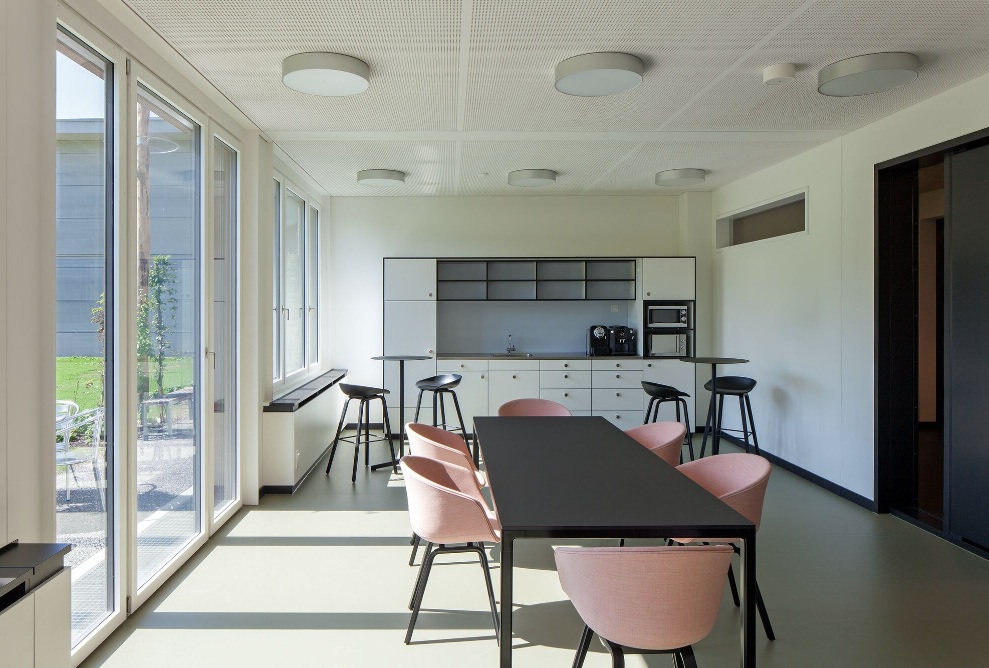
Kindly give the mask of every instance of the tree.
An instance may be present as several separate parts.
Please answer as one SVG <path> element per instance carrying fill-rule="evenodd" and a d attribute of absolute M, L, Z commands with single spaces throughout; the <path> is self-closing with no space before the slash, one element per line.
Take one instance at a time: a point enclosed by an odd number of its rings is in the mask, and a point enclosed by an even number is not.
<path fill-rule="evenodd" d="M 176 272 L 169 256 L 161 255 L 153 257 L 148 275 L 148 286 L 147 293 L 138 305 L 138 333 L 137 350 L 139 358 L 149 359 L 152 370 L 152 376 L 156 386 L 153 392 L 149 382 L 151 378 L 144 379 L 140 384 L 145 385 L 152 396 L 161 397 L 165 394 L 164 377 L 166 367 L 167 353 L 172 346 L 169 336 L 172 330 L 177 301 L 175 284 L 176 280 Z"/>

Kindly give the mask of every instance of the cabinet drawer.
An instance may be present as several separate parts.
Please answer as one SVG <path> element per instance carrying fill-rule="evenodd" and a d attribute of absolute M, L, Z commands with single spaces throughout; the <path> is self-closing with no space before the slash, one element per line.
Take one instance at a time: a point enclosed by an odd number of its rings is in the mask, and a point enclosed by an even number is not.
<path fill-rule="evenodd" d="M 600 371 L 596 370 L 592 372 L 592 388 L 638 388 L 641 392 L 642 371 L 611 370 L 605 371 Z"/>
<path fill-rule="evenodd" d="M 492 360 L 488 362 L 490 371 L 539 371 L 539 360 L 521 359 L 515 359 L 507 360 L 500 359 L 496 360 Z"/>
<path fill-rule="evenodd" d="M 608 370 L 641 371 L 643 362 L 641 358 L 630 357 L 624 358 L 597 359 L 593 360 L 591 367 L 593 371 Z"/>
<path fill-rule="evenodd" d="M 601 411 L 595 410 L 592 415 L 604 417 L 616 426 L 624 430 L 641 425 L 643 418 L 643 411 L 621 411 L 617 410 L 611 411 Z"/>
<path fill-rule="evenodd" d="M 609 410 L 642 410 L 642 392 L 633 388 L 593 388 L 592 393 L 592 406 L 594 411 Z"/>
<path fill-rule="evenodd" d="M 589 371 L 591 368 L 591 360 L 540 360 L 540 371 Z"/>
<path fill-rule="evenodd" d="M 590 411 L 592 407 L 591 389 L 544 388 L 540 390 L 540 398 L 550 400 L 563 405 L 571 411 Z"/>
<path fill-rule="evenodd" d="M 540 375 L 540 386 L 544 388 L 591 388 L 591 372 L 588 370 L 574 371 L 570 370 L 552 371 L 541 370 Z"/>
<path fill-rule="evenodd" d="M 438 373 L 457 373 L 481 371 L 488 371 L 488 360 L 484 360 L 468 359 L 464 360 L 456 359 L 438 359 L 436 365 Z"/>

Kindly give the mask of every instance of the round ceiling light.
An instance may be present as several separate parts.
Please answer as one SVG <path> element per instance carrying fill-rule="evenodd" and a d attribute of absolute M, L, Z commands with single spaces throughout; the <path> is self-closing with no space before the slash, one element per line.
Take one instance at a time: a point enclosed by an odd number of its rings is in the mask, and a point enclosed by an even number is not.
<path fill-rule="evenodd" d="M 704 182 L 707 172 L 706 170 L 694 168 L 682 168 L 661 171 L 656 174 L 655 179 L 656 186 L 686 186 L 695 185 Z"/>
<path fill-rule="evenodd" d="M 630 54 L 614 52 L 601 52 L 579 55 L 560 62 L 555 69 L 555 86 L 558 91 L 569 95 L 587 97 L 606 96 L 626 91 L 640 84 L 642 80 L 643 64 L 639 58 Z"/>
<path fill-rule="evenodd" d="M 776 85 L 789 82 L 795 80 L 796 69 L 795 65 L 791 63 L 782 63 L 766 67 L 763 71 L 763 83 L 767 85 Z"/>
<path fill-rule="evenodd" d="M 535 187 L 553 184 L 556 180 L 557 172 L 553 170 L 543 169 L 523 169 L 513 171 L 508 174 L 508 184 L 513 186 L 528 187 Z"/>
<path fill-rule="evenodd" d="M 406 173 L 398 170 L 378 169 L 361 170 L 357 174 L 357 180 L 359 184 L 369 186 L 395 186 L 404 183 L 406 178 Z"/>
<path fill-rule="evenodd" d="M 315 52 L 295 54 L 285 58 L 282 65 L 283 75 L 282 80 L 286 86 L 300 92 L 323 96 L 347 96 L 361 93 L 369 87 L 370 68 L 365 62 L 343 54 Z"/>
<path fill-rule="evenodd" d="M 919 59 L 915 54 L 900 52 L 885 52 L 857 56 L 833 63 L 820 70 L 818 91 L 824 95 L 841 97 L 866 95 L 883 92 L 911 82 L 918 77 Z"/>

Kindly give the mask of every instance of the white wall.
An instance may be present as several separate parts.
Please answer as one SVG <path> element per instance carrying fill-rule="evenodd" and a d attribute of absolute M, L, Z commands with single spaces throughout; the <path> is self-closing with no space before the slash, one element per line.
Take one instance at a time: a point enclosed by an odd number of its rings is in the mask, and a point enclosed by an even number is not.
<path fill-rule="evenodd" d="M 324 233 L 329 225 L 331 257 L 330 283 L 332 310 L 333 366 L 349 369 L 348 381 L 360 384 L 381 383 L 381 363 L 368 359 L 382 352 L 382 258 L 391 256 L 436 257 L 644 256 L 678 254 L 678 199 L 674 197 L 628 196 L 598 197 L 532 196 L 528 197 L 426 197 L 330 198 L 329 219 L 324 218 Z"/>
<path fill-rule="evenodd" d="M 869 499 L 874 499 L 874 165 L 989 126 L 989 78 L 986 74 L 791 159 L 720 188 L 713 195 L 713 218 L 801 188 L 808 187 L 809 231 L 807 235 L 767 241 L 715 252 L 715 350 L 754 360 L 739 370 L 760 381 L 752 400 L 763 448 Z"/>
<path fill-rule="evenodd" d="M 15 538 L 25 541 L 50 540 L 54 535 L 54 423 L 51 412 L 54 404 L 54 343 L 55 169 L 54 112 L 55 0 L 5 0 L 0 7 L 0 71 L 0 153 L 2 185 L 0 189 L 0 268 L 2 275 L 0 354 L 0 456 L 4 461 L 0 469 L 0 544 Z"/>

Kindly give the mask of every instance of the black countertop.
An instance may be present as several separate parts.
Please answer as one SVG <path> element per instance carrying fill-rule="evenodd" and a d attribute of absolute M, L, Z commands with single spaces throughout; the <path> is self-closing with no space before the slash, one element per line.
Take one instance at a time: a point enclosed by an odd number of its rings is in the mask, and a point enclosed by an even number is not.
<path fill-rule="evenodd" d="M 71 550 L 71 545 L 64 543 L 16 543 L 4 547 L 0 553 L 0 611 L 62 569 L 65 555 Z"/>
<path fill-rule="evenodd" d="M 347 373 L 347 369 L 332 369 L 313 380 L 276 398 L 263 408 L 263 412 L 294 412 L 324 392 L 344 378 Z"/>
<path fill-rule="evenodd" d="M 602 356 L 591 356 L 581 352 L 545 352 L 523 353 L 516 352 L 511 354 L 503 353 L 440 353 L 436 355 L 437 359 L 472 359 L 497 361 L 512 360 L 556 360 L 560 359 L 575 360 L 607 360 L 613 358 L 632 358 L 643 359 L 639 354 L 617 354 Z"/>

